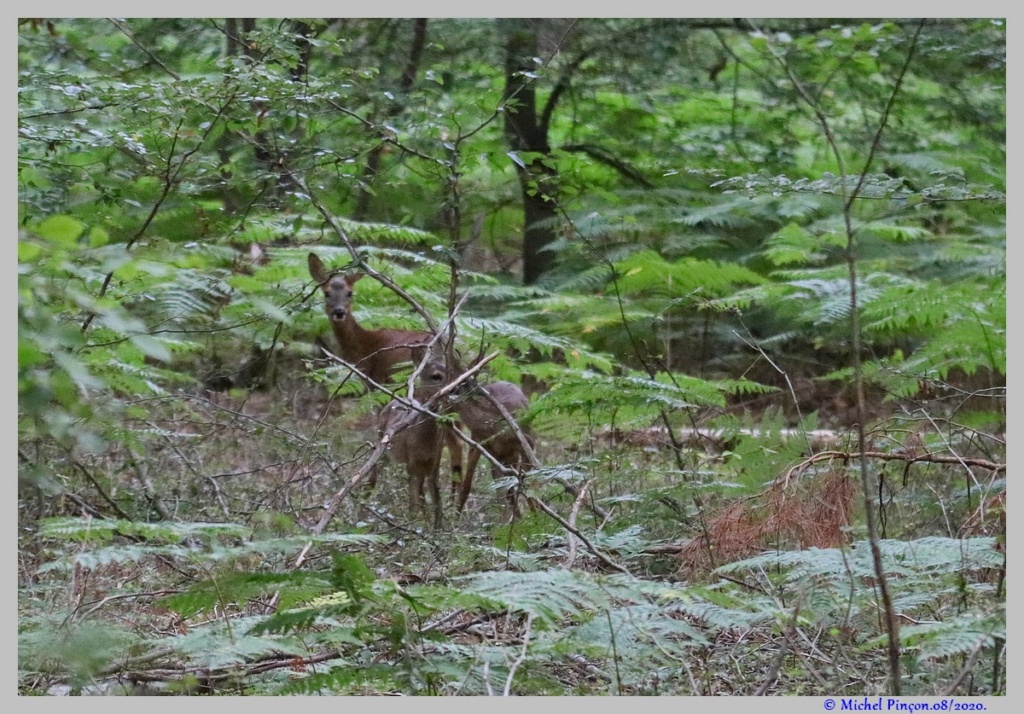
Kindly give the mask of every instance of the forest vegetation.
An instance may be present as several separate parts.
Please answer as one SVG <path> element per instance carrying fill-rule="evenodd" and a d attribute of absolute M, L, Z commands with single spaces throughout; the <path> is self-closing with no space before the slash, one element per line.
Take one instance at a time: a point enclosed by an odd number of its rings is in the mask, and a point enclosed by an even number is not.
<path fill-rule="evenodd" d="M 33 19 L 18 21 L 18 683 L 20 694 L 621 695 L 1004 695 L 1006 690 L 1006 27 L 1001 19 L 186 19 Z"/>

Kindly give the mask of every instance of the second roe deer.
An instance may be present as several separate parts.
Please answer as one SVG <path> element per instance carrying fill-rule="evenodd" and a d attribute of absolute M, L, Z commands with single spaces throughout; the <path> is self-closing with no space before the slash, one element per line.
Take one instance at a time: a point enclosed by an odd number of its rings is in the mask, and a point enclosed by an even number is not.
<path fill-rule="evenodd" d="M 429 487 L 432 499 L 434 527 L 441 525 L 442 509 L 439 482 L 439 471 L 442 446 L 442 431 L 451 431 L 438 424 L 436 420 L 396 400 L 392 400 L 383 409 L 378 420 L 378 435 L 382 438 L 389 427 L 397 426 L 403 421 L 408 422 L 396 430 L 391 438 L 390 454 L 392 459 L 404 464 L 409 477 L 409 493 L 410 513 L 417 508 L 425 509 L 424 486 Z M 445 374 L 429 363 L 421 374 L 414 394 L 417 402 L 427 400 L 444 384 Z"/>
<path fill-rule="evenodd" d="M 355 319 L 352 308 L 353 286 L 364 275 L 360 273 L 345 275 L 327 270 L 320 258 L 311 251 L 307 259 L 309 274 L 319 284 L 324 296 L 324 310 L 329 319 L 342 359 L 356 367 L 377 385 L 387 383 L 398 364 L 413 360 L 415 350 L 430 342 L 433 336 L 430 332 L 386 328 L 374 330 L 365 329 Z M 453 478 L 462 472 L 462 454 L 460 441 L 450 428 L 445 427 L 443 437 L 449 451 Z M 367 482 L 372 489 L 376 481 L 375 471 Z M 373 385 L 366 383 L 367 389 L 371 389 Z"/>
<path fill-rule="evenodd" d="M 518 435 L 495 404 L 499 404 L 511 417 L 527 408 L 530 402 L 519 386 L 507 381 L 500 381 L 487 384 L 478 384 L 473 380 L 468 380 L 467 385 L 452 397 L 454 404 L 452 408 L 458 415 L 461 422 L 469 429 L 472 439 L 481 445 L 502 465 L 513 469 L 521 474 L 529 461 Z M 476 448 L 471 448 L 457 500 L 457 513 L 462 511 L 471 491 L 473 476 L 481 454 Z M 510 489 L 509 498 L 513 513 L 518 516 L 517 496 L 514 489 Z M 532 450 L 536 441 L 529 429 L 520 427 Z M 491 468 L 493 478 L 498 479 L 502 476 L 501 469 L 492 461 Z"/>

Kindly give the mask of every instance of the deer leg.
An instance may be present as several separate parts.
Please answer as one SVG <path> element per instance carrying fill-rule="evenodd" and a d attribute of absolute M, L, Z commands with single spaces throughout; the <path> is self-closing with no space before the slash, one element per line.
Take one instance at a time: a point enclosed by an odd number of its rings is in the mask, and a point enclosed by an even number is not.
<path fill-rule="evenodd" d="M 463 476 L 462 443 L 451 426 L 445 426 L 444 430 L 445 444 L 448 450 L 449 454 L 451 473 L 451 493 L 453 497 L 458 493 Z"/>
<path fill-rule="evenodd" d="M 518 506 L 518 501 L 519 489 L 517 484 L 508 488 L 507 493 L 507 497 L 511 507 L 513 520 L 517 520 L 522 516 Z M 496 480 L 503 478 L 503 474 L 501 470 L 497 465 L 492 463 L 492 477 Z"/>
<path fill-rule="evenodd" d="M 440 479 L 440 455 L 441 449 L 439 443 L 435 460 L 428 476 L 433 504 L 434 516 L 434 525 L 435 529 L 441 527 L 442 515 L 441 491 L 439 483 Z"/>
<path fill-rule="evenodd" d="M 480 457 L 480 452 L 474 448 L 469 451 L 466 467 L 466 473 L 464 474 L 458 498 L 457 508 L 457 512 L 461 514 L 472 488 L 473 475 Z"/>

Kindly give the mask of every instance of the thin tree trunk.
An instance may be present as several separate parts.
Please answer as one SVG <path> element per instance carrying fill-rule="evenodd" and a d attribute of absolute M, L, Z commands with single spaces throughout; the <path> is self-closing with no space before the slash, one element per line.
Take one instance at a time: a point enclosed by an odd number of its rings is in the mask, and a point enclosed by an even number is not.
<path fill-rule="evenodd" d="M 313 46 L 309 39 L 314 35 L 313 28 L 306 22 L 296 20 L 292 22 L 292 29 L 298 35 L 297 44 L 299 51 L 299 60 L 296 66 L 292 69 L 291 74 L 292 79 L 297 82 L 305 81 L 307 78 Z"/>
<path fill-rule="evenodd" d="M 557 171 L 545 163 L 550 154 L 547 122 L 538 115 L 534 80 L 531 75 L 537 69 L 534 59 L 538 54 L 538 20 L 524 19 L 505 19 L 497 21 L 505 36 L 505 89 L 503 99 L 505 106 L 505 134 L 512 150 L 519 158 L 516 163 L 524 209 L 523 264 L 523 284 L 534 284 L 543 273 L 550 269 L 554 261 L 554 254 L 544 249 L 556 239 L 556 212 Z M 522 157 L 532 152 L 542 155 L 535 157 Z"/>
<path fill-rule="evenodd" d="M 415 82 L 426 41 L 427 18 L 419 18 L 414 21 L 412 42 L 407 63 L 403 71 L 399 84 L 399 95 L 403 100 L 392 104 L 386 114 L 387 120 L 396 116 L 404 109 L 404 99 L 412 88 Z M 362 187 L 359 192 L 354 213 L 355 220 L 365 220 L 368 214 L 372 194 L 369 187 L 379 172 L 381 159 L 385 145 L 382 141 L 369 152 L 366 165 L 363 172 Z"/>

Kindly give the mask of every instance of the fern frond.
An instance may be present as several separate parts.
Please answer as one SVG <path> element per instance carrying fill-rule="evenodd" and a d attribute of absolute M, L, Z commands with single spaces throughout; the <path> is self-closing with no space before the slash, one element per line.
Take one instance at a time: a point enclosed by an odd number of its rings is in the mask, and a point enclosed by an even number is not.
<path fill-rule="evenodd" d="M 858 226 L 860 231 L 897 243 L 903 243 L 934 240 L 936 237 L 932 232 L 921 226 L 891 223 L 878 221 L 875 221 Z"/>
<path fill-rule="evenodd" d="M 172 281 L 155 286 L 148 291 L 155 317 L 160 321 L 186 325 L 207 324 L 214 318 L 218 309 L 224 305 L 230 298 L 232 290 L 226 279 L 228 271 L 217 271 L 179 270 L 174 273 Z"/>
<path fill-rule="evenodd" d="M 513 305 L 502 315 L 505 319 L 517 322 L 542 321 L 549 332 L 566 337 L 578 338 L 598 331 L 603 328 L 622 326 L 623 320 L 645 324 L 650 322 L 653 312 L 650 306 L 635 300 L 625 301 L 621 306 L 614 296 L 597 294 L 585 295 L 554 293 L 547 297 L 538 298 Z M 573 321 L 564 320 L 564 315 L 573 315 Z"/>
<path fill-rule="evenodd" d="M 551 356 L 555 350 L 560 350 L 570 365 L 584 366 L 610 370 L 612 363 L 606 356 L 581 348 L 578 343 L 544 333 L 509 321 L 489 319 L 466 316 L 456 320 L 461 335 L 472 344 L 478 344 L 482 340 L 495 339 L 524 353 L 536 348 L 541 354 Z"/>
<path fill-rule="evenodd" d="M 607 265 L 600 264 L 582 271 L 560 281 L 553 292 L 580 292 L 592 294 L 604 288 L 610 281 L 612 275 L 611 270 Z"/>
<path fill-rule="evenodd" d="M 675 220 L 682 225 L 694 227 L 704 225 L 719 228 L 739 229 L 750 226 L 753 222 L 748 213 L 749 201 L 744 197 L 731 197 L 725 200 L 702 207 L 689 207 L 684 214 Z"/>
<path fill-rule="evenodd" d="M 959 539 L 936 537 L 928 537 L 910 541 L 884 540 L 879 542 L 886 572 L 906 576 L 925 574 L 959 573 L 1004 566 L 1005 557 L 998 549 L 997 538 L 983 538 Z M 758 568 L 783 568 L 786 572 L 786 580 L 793 583 L 812 578 L 842 576 L 847 573 L 853 577 L 871 579 L 875 574 L 869 544 L 861 542 L 849 550 L 811 548 L 806 550 L 770 553 L 721 566 L 718 570 L 729 573 Z"/>
<path fill-rule="evenodd" d="M 916 651 L 918 662 L 923 663 L 929 660 L 942 660 L 959 655 L 968 655 L 978 648 L 994 646 L 999 641 L 1004 641 L 1006 637 L 1005 606 L 1001 605 L 993 611 L 980 615 L 976 612 L 960 614 L 941 620 L 902 626 L 900 630 L 901 645 L 910 651 Z M 865 643 L 865 647 L 883 648 L 888 644 L 885 636 L 877 636 Z"/>
<path fill-rule="evenodd" d="M 282 653 L 302 657 L 308 655 L 308 650 L 302 642 L 283 637 L 256 636 L 247 634 L 248 630 L 262 619 L 257 616 L 234 619 L 229 626 L 220 618 L 193 628 L 187 633 L 159 639 L 160 645 L 172 648 L 198 666 L 206 668 L 221 667 L 244 663 L 254 658 L 265 657 Z"/>
<path fill-rule="evenodd" d="M 592 612 L 608 609 L 610 602 L 603 593 L 585 578 L 571 571 L 560 569 L 554 569 L 535 573 L 493 572 L 457 578 L 462 589 L 503 605 L 513 612 L 528 613 L 551 627 L 566 618 L 589 617 Z"/>
<path fill-rule="evenodd" d="M 694 587 L 685 589 L 666 588 L 661 597 L 679 611 L 699 620 L 709 627 L 721 630 L 730 630 L 736 628 L 749 628 L 773 618 L 776 614 L 778 609 L 775 603 L 769 598 L 748 593 L 741 596 L 737 593 L 705 587 Z"/>
<path fill-rule="evenodd" d="M 309 673 L 299 673 L 294 676 L 278 690 L 271 692 L 289 695 L 332 695 L 339 696 L 364 694 L 368 692 L 385 692 L 403 689 L 400 679 L 400 673 L 391 663 L 373 664 L 354 663 L 344 660 L 334 660 L 318 664 L 316 671 Z"/>
<path fill-rule="evenodd" d="M 683 297 L 699 290 L 709 295 L 720 295 L 738 285 L 764 283 L 765 279 L 754 272 L 734 263 L 720 263 L 692 258 L 682 258 L 673 262 L 666 261 L 659 253 L 645 249 L 634 254 L 616 264 L 616 270 L 620 275 L 619 286 L 625 295 L 651 294 L 673 297 Z"/>
<path fill-rule="evenodd" d="M 773 234 L 765 243 L 765 257 L 777 266 L 792 264 L 804 265 L 821 263 L 829 259 L 836 248 L 841 248 L 845 243 L 845 239 L 834 233 L 826 233 L 816 235 L 794 223 L 790 223 Z"/>
<path fill-rule="evenodd" d="M 567 425 L 562 415 L 575 415 L 591 419 L 597 413 L 615 412 L 617 424 L 638 426 L 648 424 L 664 410 L 671 411 L 691 408 L 697 405 L 725 405 L 721 388 L 715 383 L 684 375 L 674 375 L 676 383 L 672 384 L 664 374 L 655 379 L 636 373 L 619 376 L 609 376 L 586 370 L 581 372 L 567 373 L 557 380 L 551 389 L 533 402 L 528 412 L 536 426 L 541 430 L 561 424 L 563 430 Z M 609 401 L 608 394 L 614 394 L 616 398 Z"/>
<path fill-rule="evenodd" d="M 407 226 L 375 222 L 360 222 L 337 216 L 334 218 L 354 243 L 372 244 L 379 242 L 389 242 L 423 246 L 441 242 L 437 236 L 430 232 Z M 296 234 L 294 217 L 289 216 L 276 220 L 272 217 L 263 219 L 262 223 L 251 225 L 246 233 L 247 240 L 267 242 L 282 235 L 295 235 L 304 242 L 315 243 L 323 239 L 321 231 L 310 228 L 301 228 Z M 303 216 L 302 223 L 308 226 L 319 226 L 323 219 L 318 215 Z M 317 246 L 314 250 L 318 251 L 328 246 Z"/>
<path fill-rule="evenodd" d="M 192 538 L 202 538 L 206 539 L 215 537 L 244 538 L 251 534 L 251 529 L 243 525 L 234 523 L 158 522 L 151 523 L 111 519 L 90 519 L 74 517 L 45 519 L 40 522 L 40 535 L 85 543 L 110 541 L 115 535 L 133 535 L 155 540 L 176 541 Z"/>

